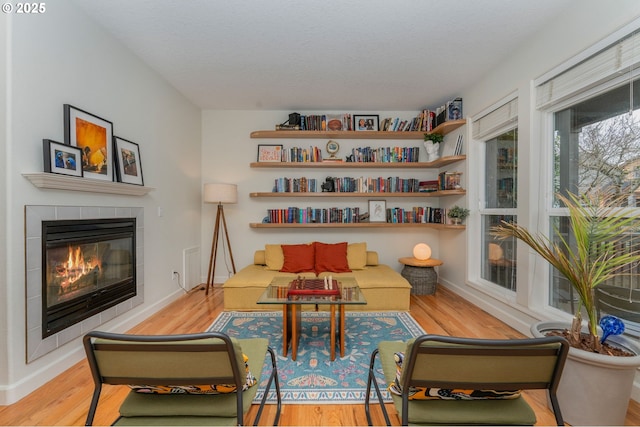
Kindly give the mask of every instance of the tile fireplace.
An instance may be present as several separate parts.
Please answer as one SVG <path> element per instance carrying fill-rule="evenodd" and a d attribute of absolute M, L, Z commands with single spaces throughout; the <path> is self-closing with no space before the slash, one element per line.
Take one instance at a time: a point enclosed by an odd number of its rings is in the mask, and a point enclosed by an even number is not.
<path fill-rule="evenodd" d="M 25 206 L 26 239 L 27 362 L 34 360 L 142 303 L 143 299 L 143 208 L 84 207 L 62 206 Z"/>

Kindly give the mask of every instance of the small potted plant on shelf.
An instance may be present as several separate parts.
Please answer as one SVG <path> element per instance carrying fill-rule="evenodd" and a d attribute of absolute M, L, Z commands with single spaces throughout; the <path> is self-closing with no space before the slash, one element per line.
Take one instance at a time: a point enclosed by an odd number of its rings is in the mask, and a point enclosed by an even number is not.
<path fill-rule="evenodd" d="M 640 252 L 634 247 L 628 247 L 630 239 L 637 235 L 640 216 L 631 214 L 620 206 L 626 206 L 624 198 L 593 193 L 588 195 L 577 196 L 573 194 L 558 197 L 568 209 L 569 230 L 554 228 L 555 239 L 539 234 L 533 234 L 518 224 L 502 221 L 501 225 L 492 227 L 492 234 L 501 239 L 514 237 L 527 245 L 554 267 L 566 279 L 578 301 L 571 323 L 547 321 L 537 322 L 531 326 L 531 333 L 535 336 L 553 335 L 565 335 L 571 346 L 557 394 L 565 421 L 572 425 L 623 425 L 636 372 L 640 364 L 640 346 L 620 335 L 625 330 L 622 321 L 612 316 L 604 316 L 598 324 L 598 286 L 605 284 L 609 285 L 620 276 L 631 275 L 629 267 L 640 263 Z M 584 314 L 588 320 L 585 325 L 581 319 Z M 604 342 L 611 335 L 609 342 Z"/>
<path fill-rule="evenodd" d="M 439 157 L 439 151 L 440 145 L 443 141 L 445 137 L 441 134 L 435 133 L 425 133 L 424 136 L 424 144 L 427 154 L 428 158 L 428 162 L 436 161 Z"/>
<path fill-rule="evenodd" d="M 447 215 L 451 219 L 453 224 L 458 225 L 462 224 L 462 223 L 470 213 L 470 209 L 464 208 L 456 205 L 448 210 Z"/>

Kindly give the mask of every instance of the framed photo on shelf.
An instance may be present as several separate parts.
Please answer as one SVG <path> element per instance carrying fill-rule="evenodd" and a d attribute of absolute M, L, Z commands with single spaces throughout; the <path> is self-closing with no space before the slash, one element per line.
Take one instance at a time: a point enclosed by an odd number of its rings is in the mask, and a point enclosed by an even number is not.
<path fill-rule="evenodd" d="M 144 185 L 143 180 L 140 152 L 138 144 L 116 136 L 113 137 L 114 144 L 116 171 L 116 177 L 118 182 L 140 185 Z"/>
<path fill-rule="evenodd" d="M 83 177 L 82 164 L 82 151 L 78 148 L 48 139 L 43 139 L 44 172 L 53 173 L 79 177 Z"/>
<path fill-rule="evenodd" d="M 354 131 L 379 131 L 379 115 L 354 115 Z"/>
<path fill-rule="evenodd" d="M 282 157 L 283 145 L 264 145 L 260 144 L 262 145 L 258 145 L 258 153 L 257 162 L 282 162 Z"/>
<path fill-rule="evenodd" d="M 369 203 L 369 222 L 386 222 L 386 200 L 369 200 L 368 205 Z"/>
<path fill-rule="evenodd" d="M 80 148 L 82 155 L 82 168 L 84 177 L 109 181 L 113 181 L 113 124 L 109 121 L 77 108 L 68 104 L 64 104 L 64 121 L 65 143 Z"/>

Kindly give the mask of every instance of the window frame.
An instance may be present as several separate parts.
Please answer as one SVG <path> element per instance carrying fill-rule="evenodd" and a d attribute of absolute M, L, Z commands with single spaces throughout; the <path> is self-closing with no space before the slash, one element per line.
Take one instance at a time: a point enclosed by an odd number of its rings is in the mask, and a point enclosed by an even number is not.
<path fill-rule="evenodd" d="M 512 104 L 518 105 L 520 101 L 517 89 L 472 117 L 470 121 L 469 132 L 471 142 L 470 148 L 473 158 L 477 158 L 478 162 L 472 162 L 469 166 L 469 175 L 481 177 L 483 179 L 473 180 L 469 196 L 470 204 L 474 197 L 478 208 L 478 215 L 474 215 L 472 219 L 468 224 L 467 242 L 470 248 L 480 248 L 481 253 L 485 254 L 482 248 L 484 244 L 483 235 L 483 218 L 488 215 L 512 215 L 518 218 L 518 208 L 486 208 L 486 187 L 485 183 L 486 161 L 486 141 L 514 129 L 519 129 L 518 113 L 510 117 L 501 126 L 493 126 L 489 132 L 481 132 L 478 140 L 474 135 L 475 123 L 494 112 L 507 105 Z M 518 293 L 482 278 L 482 257 L 472 257 L 467 261 L 469 285 L 496 298 L 515 304 Z M 520 194 L 521 180 L 517 179 L 517 194 Z M 518 254 L 520 248 L 518 242 Z M 520 202 L 517 206 L 521 206 Z"/>
<path fill-rule="evenodd" d="M 556 113 L 598 95 L 606 93 L 633 80 L 640 78 L 640 62 L 611 75 L 594 84 L 590 84 L 577 89 L 572 93 L 540 107 L 536 106 L 536 101 L 539 97 L 538 91 L 540 86 L 579 65 L 589 61 L 593 57 L 597 57 L 599 53 L 629 37 L 634 37 L 640 41 L 640 20 L 636 20 L 533 81 L 531 86 L 532 108 L 532 137 L 541 142 L 540 153 L 540 170 L 542 175 L 536 184 L 528 183 L 530 190 L 538 194 L 539 215 L 533 227 L 529 226 L 529 230 L 550 236 L 552 217 L 568 217 L 568 208 L 554 207 L 553 181 L 554 163 L 552 141 L 555 127 L 554 118 Z M 528 276 L 528 286 L 531 290 L 528 300 L 529 308 L 546 316 L 568 320 L 574 315 L 551 305 L 551 266 L 539 256 L 532 255 L 534 264 L 530 266 L 532 271 Z M 545 283 L 547 286 L 533 286 L 534 283 Z"/>

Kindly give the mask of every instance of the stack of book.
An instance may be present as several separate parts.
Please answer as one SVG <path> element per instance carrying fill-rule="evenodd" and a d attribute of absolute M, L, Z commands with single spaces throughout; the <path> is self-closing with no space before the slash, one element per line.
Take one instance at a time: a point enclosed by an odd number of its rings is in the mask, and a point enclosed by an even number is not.
<path fill-rule="evenodd" d="M 391 223 L 444 223 L 445 216 L 444 215 L 444 209 L 425 206 L 418 206 L 410 209 L 404 209 L 399 207 L 386 209 L 386 222 Z"/>
<path fill-rule="evenodd" d="M 322 152 L 320 148 L 313 146 L 308 148 L 297 147 L 293 147 L 289 149 L 283 149 L 282 154 L 282 162 L 322 162 Z"/>
<path fill-rule="evenodd" d="M 349 208 L 313 208 L 309 207 L 305 208 L 290 207 L 285 209 L 267 209 L 268 216 L 267 217 L 269 223 L 355 223 L 359 222 L 360 211 L 359 207 Z"/>
<path fill-rule="evenodd" d="M 443 171 L 438 176 L 438 186 L 439 190 L 448 190 L 459 189 L 461 186 L 461 172 L 455 172 Z"/>
<path fill-rule="evenodd" d="M 375 148 L 369 147 L 360 147 L 352 149 L 351 157 L 353 162 L 379 162 L 383 163 L 412 162 L 419 162 L 419 147 L 397 147 L 379 147 Z"/>

